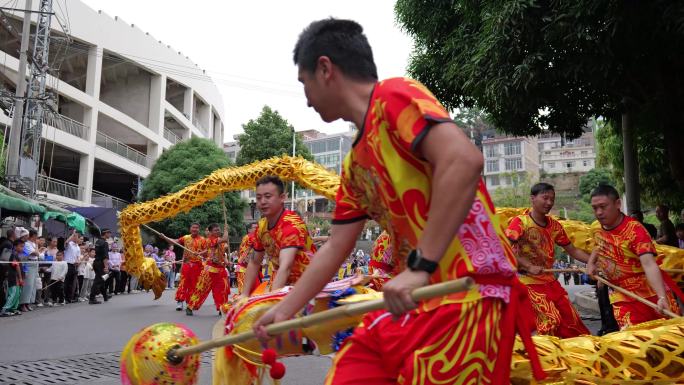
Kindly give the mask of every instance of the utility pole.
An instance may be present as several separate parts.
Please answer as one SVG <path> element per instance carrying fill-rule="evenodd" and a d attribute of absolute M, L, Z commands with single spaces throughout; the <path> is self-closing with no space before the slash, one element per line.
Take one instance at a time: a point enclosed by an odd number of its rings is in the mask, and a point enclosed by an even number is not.
<path fill-rule="evenodd" d="M 11 188 L 34 199 L 38 179 L 42 132 L 42 125 L 44 106 L 47 99 L 46 94 L 46 83 L 48 70 L 50 69 L 49 60 L 50 28 L 53 11 L 53 0 L 40 0 L 39 8 L 37 12 L 32 11 L 32 0 L 27 0 L 25 12 L 21 50 L 21 57 L 24 61 L 24 68 L 20 64 L 17 92 L 17 106 L 20 101 L 26 100 L 26 107 L 21 102 L 21 109 L 15 108 L 11 136 L 9 169 L 7 180 Z M 25 76 L 25 60 L 27 54 L 30 20 L 30 13 L 37 13 L 38 17 L 34 39 L 30 77 L 25 97 L 23 89 L 20 96 L 20 86 L 26 89 Z M 16 141 L 16 135 L 21 139 Z M 21 119 L 21 123 L 14 123 Z"/>
<path fill-rule="evenodd" d="M 630 214 L 635 211 L 640 211 L 639 170 L 638 155 L 636 147 L 633 117 L 634 113 L 630 104 L 625 100 L 625 110 L 622 114 L 622 119 L 621 124 L 623 140 L 624 176 L 627 214 Z"/>
<path fill-rule="evenodd" d="M 6 174 L 19 176 L 19 161 L 22 132 L 22 124 L 24 112 L 24 102 L 26 95 L 26 79 L 27 53 L 30 34 L 31 14 L 32 0 L 26 0 L 25 8 L 27 11 L 24 15 L 22 30 L 20 52 L 20 60 L 17 78 L 13 118 L 8 146 L 8 161 Z"/>

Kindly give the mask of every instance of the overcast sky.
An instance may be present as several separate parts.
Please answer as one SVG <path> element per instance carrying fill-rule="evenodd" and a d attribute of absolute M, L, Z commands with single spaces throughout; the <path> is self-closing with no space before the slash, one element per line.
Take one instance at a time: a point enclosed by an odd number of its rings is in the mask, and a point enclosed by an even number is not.
<path fill-rule="evenodd" d="M 307 107 L 302 88 L 297 81 L 297 71 L 292 61 L 292 50 L 300 31 L 312 21 L 327 17 L 350 18 L 360 22 L 364 28 L 374 52 L 380 78 L 404 76 L 412 42 L 395 24 L 392 0 L 351 0 L 341 1 L 319 0 L 284 1 L 270 0 L 233 1 L 205 0 L 184 1 L 176 0 L 82 0 L 95 10 L 101 10 L 113 17 L 118 16 L 186 55 L 214 78 L 225 102 L 225 141 L 231 141 L 234 134 L 242 132 L 242 124 L 257 117 L 263 106 L 268 105 L 281 113 L 298 131 L 314 129 L 329 133 L 347 130 L 348 124 L 341 121 L 325 124 L 313 110 Z"/>

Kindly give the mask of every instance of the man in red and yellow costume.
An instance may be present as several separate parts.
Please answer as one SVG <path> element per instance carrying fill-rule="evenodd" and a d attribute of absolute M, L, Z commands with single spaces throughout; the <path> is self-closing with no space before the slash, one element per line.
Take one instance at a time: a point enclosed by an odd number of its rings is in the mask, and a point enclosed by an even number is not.
<path fill-rule="evenodd" d="M 206 240 L 207 251 L 206 258 L 206 262 L 197 282 L 194 290 L 191 294 L 187 304 L 186 315 L 193 315 L 193 310 L 198 310 L 207 298 L 210 291 L 212 292 L 215 306 L 220 316 L 221 312 L 221 306 L 227 302 L 229 290 L 228 276 L 226 269 L 227 260 L 226 255 L 226 249 L 229 235 L 227 226 L 224 230 L 223 237 L 220 237 L 220 226 L 215 223 L 208 226 L 209 236 Z"/>
<path fill-rule="evenodd" d="M 286 197 L 284 190 L 284 183 L 277 176 L 266 176 L 256 182 L 256 197 L 257 205 L 262 215 L 257 228 L 253 246 L 255 252 L 254 256 L 249 262 L 245 276 L 245 281 L 241 296 L 247 297 L 253 289 L 265 253 L 269 256 L 273 269 L 270 280 L 269 290 L 275 291 L 287 285 L 293 285 L 303 274 L 316 250 L 305 223 L 298 214 L 285 208 L 284 204 Z"/>
<path fill-rule="evenodd" d="M 236 276 L 238 293 L 242 293 L 244 285 L 245 275 L 249 260 L 254 256 L 254 245 L 257 227 L 257 223 L 253 223 L 249 225 L 248 232 L 242 239 L 238 252 L 238 258 L 236 266 Z M 252 286 L 252 291 L 261 283 L 260 279 L 258 275 Z"/>
<path fill-rule="evenodd" d="M 302 32 L 293 53 L 308 102 L 327 123 L 341 118 L 355 124 L 359 129 L 351 151 L 345 158 L 329 240 L 317 253 L 308 269 L 289 294 L 256 322 L 254 328 L 260 339 L 267 344 L 266 325 L 290 318 L 321 290 L 351 251 L 368 218 L 375 219 L 393 239 L 393 258 L 401 272 L 383 286 L 383 292 L 388 309 L 367 314 L 336 355 L 325 384 L 336 385 L 365 384 L 504 384 L 509 382 L 511 357 L 516 330 L 521 333 L 536 377 L 544 377 L 530 337 L 532 310 L 525 287 L 517 280 L 515 259 L 481 178 L 483 156 L 450 118 L 448 113 L 423 85 L 407 78 L 394 78 L 378 82 L 371 49 L 360 25 L 353 21 L 330 18 L 313 23 Z M 410 294 L 414 288 L 468 276 L 473 277 L 479 284 L 467 291 L 416 303 Z"/>
<path fill-rule="evenodd" d="M 522 215 L 512 218 L 506 231 L 506 235 L 513 244 L 519 267 L 525 272 L 519 278 L 527 287 L 530 299 L 536 312 L 536 327 L 539 334 L 568 338 L 590 334 L 570 301 L 567 293 L 553 274 L 543 270 L 552 268 L 555 259 L 554 246 L 557 245 L 563 248 L 571 257 L 587 263 L 589 255 L 574 247 L 560 223 L 548 215 L 555 202 L 555 191 L 552 185 L 545 183 L 537 183 L 531 189 L 531 198 L 532 209 Z"/>
<path fill-rule="evenodd" d="M 183 251 L 183 263 L 181 269 L 181 276 L 175 298 L 177 302 L 176 311 L 182 311 L 183 307 L 183 303 L 188 301 L 196 285 L 203 268 L 203 261 L 201 255 L 206 249 L 206 239 L 199 234 L 200 228 L 199 223 L 191 223 L 190 229 L 190 233 L 179 238 L 174 241 L 188 249 Z M 169 243 L 172 240 L 165 236 L 164 237 Z"/>
<path fill-rule="evenodd" d="M 377 290 L 381 290 L 385 283 L 401 271 L 397 271 L 398 266 L 394 265 L 394 260 L 392 256 L 392 248 L 391 239 L 387 231 L 383 231 L 374 242 L 372 247 L 371 256 L 368 267 L 369 267 L 369 275 L 372 276 L 371 285 Z"/>
<path fill-rule="evenodd" d="M 677 313 L 679 309 L 671 292 L 667 290 L 667 286 L 681 297 L 681 292 L 667 274 L 661 271 L 655 259 L 656 249 L 649 234 L 642 224 L 621 212 L 621 201 L 615 188 L 608 185 L 600 185 L 591 192 L 591 202 L 597 221 L 592 224 L 595 246 L 587 266 L 587 272 L 592 275 L 601 270 L 607 280 L 657 305 L 660 310 L 670 310 Z M 664 318 L 662 313 L 618 291 L 610 291 L 610 299 L 615 317 L 621 329 L 647 321 Z"/>

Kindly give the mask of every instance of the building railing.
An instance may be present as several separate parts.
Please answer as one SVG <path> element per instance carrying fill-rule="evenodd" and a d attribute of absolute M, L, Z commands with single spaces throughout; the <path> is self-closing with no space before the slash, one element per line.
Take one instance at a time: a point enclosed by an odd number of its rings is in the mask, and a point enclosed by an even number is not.
<path fill-rule="evenodd" d="M 175 144 L 181 141 L 181 138 L 170 130 L 164 127 L 163 131 L 163 135 L 166 140 L 168 140 L 171 144 Z"/>
<path fill-rule="evenodd" d="M 41 191 L 58 195 L 76 200 L 80 200 L 80 198 L 84 189 L 79 185 L 53 178 L 42 175 L 38 175 L 36 189 Z"/>
<path fill-rule="evenodd" d="M 207 133 L 207 129 L 203 126 L 199 119 L 195 117 L 194 116 L 192 121 L 194 126 L 198 128 L 201 131 L 206 134 Z"/>
<path fill-rule="evenodd" d="M 100 132 L 97 132 L 96 143 L 97 145 L 128 159 L 145 167 L 149 167 L 149 157 L 141 152 L 136 150 L 129 146 Z"/>
<path fill-rule="evenodd" d="M 112 204 L 112 208 L 116 209 L 118 211 L 122 211 L 125 207 L 129 205 L 130 203 L 124 200 L 108 194 L 94 190 L 92 192 L 92 198 L 100 198 L 111 199 Z"/>
<path fill-rule="evenodd" d="M 44 114 L 43 123 L 53 127 L 59 130 L 78 137 L 85 140 L 88 140 L 89 132 L 89 127 L 84 124 L 66 116 L 56 113 L 47 113 L 49 114 Z"/>

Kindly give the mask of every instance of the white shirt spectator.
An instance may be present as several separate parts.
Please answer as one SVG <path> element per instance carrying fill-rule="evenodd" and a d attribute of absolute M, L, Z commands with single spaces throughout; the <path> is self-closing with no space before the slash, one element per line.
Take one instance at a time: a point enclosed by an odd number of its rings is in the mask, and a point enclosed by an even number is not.
<path fill-rule="evenodd" d="M 64 261 L 55 261 L 52 265 L 52 266 L 47 270 L 51 272 L 51 277 L 49 277 L 53 280 L 64 280 L 66 276 L 68 270 L 68 266 L 66 262 Z"/>
<path fill-rule="evenodd" d="M 88 257 L 86 256 L 82 256 L 80 259 L 80 263 L 79 263 L 77 271 L 77 275 L 81 276 L 85 276 L 86 267 L 88 259 Z"/>
<path fill-rule="evenodd" d="M 37 253 L 37 244 L 29 240 L 25 241 L 24 250 L 28 256 L 35 252 Z"/>
<path fill-rule="evenodd" d="M 110 269 L 114 270 L 119 271 L 121 266 L 122 260 L 121 253 L 117 252 L 110 252 L 109 255 L 109 265 Z"/>
<path fill-rule="evenodd" d="M 88 259 L 87 263 L 84 263 L 85 269 L 84 279 L 95 279 L 95 273 L 92 264 L 93 266 L 94 258 L 92 257 Z"/>
<path fill-rule="evenodd" d="M 72 264 L 77 262 L 80 256 L 80 247 L 74 242 L 73 241 L 69 241 L 66 246 L 64 253 L 64 262 Z"/>

